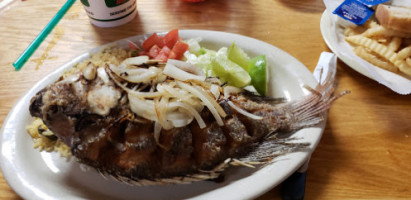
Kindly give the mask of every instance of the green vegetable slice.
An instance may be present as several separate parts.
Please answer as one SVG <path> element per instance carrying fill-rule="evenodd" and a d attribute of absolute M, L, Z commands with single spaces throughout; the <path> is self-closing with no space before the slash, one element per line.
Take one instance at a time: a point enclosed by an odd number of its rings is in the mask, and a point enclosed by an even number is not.
<path fill-rule="evenodd" d="M 233 42 L 229 49 L 228 50 L 227 55 L 228 59 L 229 59 L 240 66 L 245 70 L 247 71 L 249 70 L 248 67 L 250 62 L 250 58 L 249 57 L 244 51 L 244 50 L 239 47 Z"/>
<path fill-rule="evenodd" d="M 219 56 L 218 56 L 213 59 L 211 63 L 213 72 L 223 80 L 228 82 L 228 84 L 237 87 L 243 87 L 250 84 L 251 80 L 251 78 L 247 71 L 246 71 L 241 67 L 235 63 L 223 57 Z"/>
<path fill-rule="evenodd" d="M 251 60 L 248 66 L 249 71 L 248 72 L 251 77 L 251 82 L 254 87 L 260 95 L 265 96 L 266 96 L 267 88 L 266 68 L 266 57 L 265 55 L 261 55 L 256 57 L 252 59 Z"/>

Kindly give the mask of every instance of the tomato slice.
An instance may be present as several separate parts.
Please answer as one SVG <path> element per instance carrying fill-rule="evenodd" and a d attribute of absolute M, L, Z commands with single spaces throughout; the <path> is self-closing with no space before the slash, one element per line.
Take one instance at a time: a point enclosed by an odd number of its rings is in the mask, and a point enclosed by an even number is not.
<path fill-rule="evenodd" d="M 155 59 L 160 60 L 166 62 L 168 58 L 171 51 L 170 48 L 169 48 L 166 46 L 164 46 L 159 53 L 155 58 Z"/>
<path fill-rule="evenodd" d="M 149 51 L 154 45 L 156 45 L 161 48 L 164 46 L 164 38 L 160 36 L 159 36 L 155 33 L 149 37 L 144 41 L 142 46 L 145 51 Z"/>
<path fill-rule="evenodd" d="M 147 54 L 149 57 L 154 58 L 158 56 L 161 50 L 161 48 L 156 45 L 155 45 L 151 47 Z"/>
<path fill-rule="evenodd" d="M 175 45 L 173 47 L 170 53 L 169 59 L 175 59 L 179 60 L 183 58 L 184 52 L 188 50 L 189 49 L 189 45 L 183 42 L 179 41 L 177 41 Z"/>
<path fill-rule="evenodd" d="M 164 40 L 164 36 L 158 36 L 158 42 L 159 43 L 155 44 L 161 48 L 165 46 Z"/>
<path fill-rule="evenodd" d="M 173 48 L 173 47 L 179 39 L 178 29 L 174 29 L 170 31 L 164 36 L 164 42 L 165 46 L 166 46 L 171 49 Z"/>
<path fill-rule="evenodd" d="M 142 46 L 144 51 L 139 53 L 139 55 L 147 55 L 151 58 L 153 58 L 164 61 L 167 61 L 168 58 L 181 60 L 185 54 L 183 53 L 189 49 L 189 45 L 183 42 L 179 36 L 178 29 L 173 29 L 167 33 L 164 37 L 160 36 L 155 33 L 153 34 L 144 41 Z"/>

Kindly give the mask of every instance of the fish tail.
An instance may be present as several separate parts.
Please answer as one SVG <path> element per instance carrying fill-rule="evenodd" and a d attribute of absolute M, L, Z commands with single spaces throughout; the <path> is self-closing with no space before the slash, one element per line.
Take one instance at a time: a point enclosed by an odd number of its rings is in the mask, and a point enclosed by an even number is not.
<path fill-rule="evenodd" d="M 335 100 L 346 94 L 350 93 L 348 90 L 335 94 L 336 82 L 331 78 L 331 74 L 328 74 L 325 80 L 317 85 L 315 89 L 305 85 L 304 88 L 310 91 L 310 94 L 299 100 L 285 104 L 283 108 L 284 115 L 287 116 L 286 121 L 280 129 L 287 131 L 294 131 L 299 129 L 316 125 L 323 121 L 326 116 L 326 112 L 330 107 Z"/>

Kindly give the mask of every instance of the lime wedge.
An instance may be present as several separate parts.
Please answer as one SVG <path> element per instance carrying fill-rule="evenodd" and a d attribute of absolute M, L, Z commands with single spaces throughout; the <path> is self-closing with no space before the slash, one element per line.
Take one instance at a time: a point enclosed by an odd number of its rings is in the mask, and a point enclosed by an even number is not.
<path fill-rule="evenodd" d="M 248 67 L 250 60 L 249 56 L 244 52 L 244 50 L 239 47 L 233 42 L 229 49 L 228 50 L 227 56 L 229 60 L 230 60 L 242 67 L 244 70 L 248 71 Z"/>
<path fill-rule="evenodd" d="M 218 56 L 213 59 L 211 63 L 213 72 L 223 80 L 228 82 L 228 84 L 237 87 L 243 87 L 251 83 L 251 78 L 247 71 L 246 71 L 241 67 L 235 63 L 231 61 L 226 58 L 219 56 Z"/>
<path fill-rule="evenodd" d="M 252 59 L 251 60 L 248 66 L 249 71 L 248 72 L 251 77 L 251 82 L 254 87 L 260 95 L 265 96 L 267 91 L 266 64 L 266 59 L 265 55 L 261 55 L 256 57 Z"/>

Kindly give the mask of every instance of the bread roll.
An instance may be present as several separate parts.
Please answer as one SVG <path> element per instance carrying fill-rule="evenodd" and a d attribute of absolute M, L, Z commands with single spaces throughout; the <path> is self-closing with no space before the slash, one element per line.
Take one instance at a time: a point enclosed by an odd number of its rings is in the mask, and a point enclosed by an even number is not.
<path fill-rule="evenodd" d="M 408 33 L 411 33 L 411 8 L 409 7 L 402 7 L 392 6 L 381 4 L 377 7 L 376 13 L 376 17 L 381 25 L 389 29 L 391 29 Z"/>

